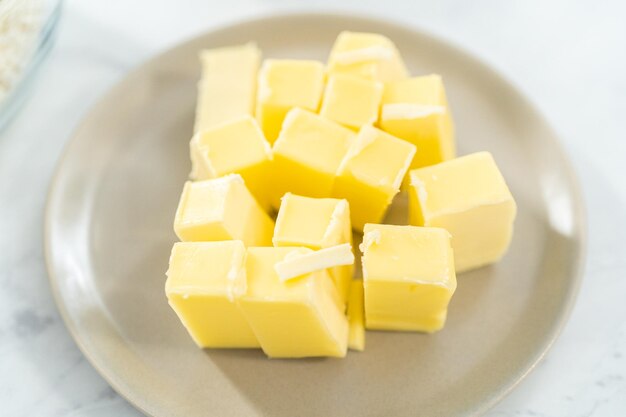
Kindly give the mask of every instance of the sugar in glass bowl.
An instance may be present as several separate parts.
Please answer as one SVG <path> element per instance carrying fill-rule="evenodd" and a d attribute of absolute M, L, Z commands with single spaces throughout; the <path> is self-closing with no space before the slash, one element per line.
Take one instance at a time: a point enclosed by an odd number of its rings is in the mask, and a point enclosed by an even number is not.
<path fill-rule="evenodd" d="M 2 129 L 16 112 L 25 99 L 28 88 L 38 68 L 53 44 L 61 10 L 62 0 L 0 0 L 0 129 Z"/>

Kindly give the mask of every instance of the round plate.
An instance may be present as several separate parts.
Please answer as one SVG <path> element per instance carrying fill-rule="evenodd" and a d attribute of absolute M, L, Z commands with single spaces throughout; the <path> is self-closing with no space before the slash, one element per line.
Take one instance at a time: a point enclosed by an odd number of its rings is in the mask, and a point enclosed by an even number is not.
<path fill-rule="evenodd" d="M 574 176 L 553 132 L 515 88 L 474 58 L 445 43 L 419 31 L 372 19 L 320 14 L 299 14 L 258 19 L 213 31 L 170 50 L 141 66 L 115 87 L 86 118 L 66 150 L 50 191 L 46 217 L 46 252 L 53 291 L 66 324 L 85 355 L 113 388 L 145 413 L 154 416 L 344 416 L 348 415 L 447 416 L 478 414 L 492 406 L 534 366 L 553 342 L 573 303 L 579 285 L 584 223 L 582 206 Z M 166 302 L 164 285 L 169 253 L 175 238 L 171 226 L 181 189 L 189 171 L 188 142 L 191 136 L 199 66 L 197 55 L 199 49 L 257 41 L 267 57 L 283 57 L 325 59 L 337 34 L 342 30 L 381 32 L 395 41 L 413 74 L 440 73 L 444 77 L 456 123 L 461 154 L 488 149 L 498 162 L 520 207 L 511 250 L 500 263 L 458 276 L 458 289 L 452 301 L 445 330 L 433 335 L 368 331 L 365 353 L 352 352 L 344 359 L 269 360 L 258 350 L 198 350 Z"/>

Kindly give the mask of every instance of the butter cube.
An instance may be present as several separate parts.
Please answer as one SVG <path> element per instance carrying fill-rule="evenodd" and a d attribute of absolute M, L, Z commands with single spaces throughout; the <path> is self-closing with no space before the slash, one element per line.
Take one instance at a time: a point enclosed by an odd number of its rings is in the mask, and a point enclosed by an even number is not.
<path fill-rule="evenodd" d="M 250 43 L 244 45 L 220 48 L 202 51 L 200 55 L 202 66 L 202 76 L 198 86 L 198 96 L 194 131 L 198 132 L 237 117 L 245 115 L 253 115 L 256 91 L 257 75 L 261 57 L 261 53 L 256 44 Z"/>
<path fill-rule="evenodd" d="M 269 194 L 272 156 L 271 147 L 264 137 L 255 119 L 250 116 L 243 116 L 202 131 L 195 134 L 190 143 L 190 150 L 192 165 L 191 179 L 200 180 L 210 179 L 233 173 L 239 173 L 244 180 L 248 188 L 266 211 L 270 208 L 270 201 Z"/>
<path fill-rule="evenodd" d="M 272 186 L 274 192 L 272 204 L 277 209 L 281 198 L 287 191 L 304 196 L 323 198 L 330 197 L 335 176 L 342 161 L 354 139 L 355 135 L 351 130 L 311 112 L 297 108 L 288 113 L 279 136 L 273 147 L 274 157 L 274 176 Z"/>
<path fill-rule="evenodd" d="M 448 304 L 456 288 L 456 280 L 453 257 L 449 234 L 445 229 L 408 226 L 401 226 L 366 224 L 364 230 L 364 235 L 361 249 L 363 253 L 362 262 L 364 282 L 364 296 L 366 325 L 367 329 L 418 331 L 431 333 L 441 329 L 445 324 Z"/>
<path fill-rule="evenodd" d="M 362 126 L 368 124 L 372 124 L 377 121 L 383 92 L 384 83 L 348 75 L 338 74 L 330 77 L 324 93 L 324 97 L 320 111 L 320 115 L 353 129 L 357 130 Z"/>
<path fill-rule="evenodd" d="M 264 352 L 271 357 L 293 358 L 317 356 L 327 356 L 342 357 L 346 355 L 348 334 L 348 323 L 334 286 L 325 270 L 316 271 L 294 280 L 281 281 L 275 270 L 275 265 L 296 249 L 292 247 L 256 247 L 247 249 L 246 266 L 248 284 L 246 294 L 241 297 L 238 302 L 259 341 Z"/>
<path fill-rule="evenodd" d="M 332 197 L 347 199 L 350 204 L 352 227 L 357 230 L 361 231 L 365 223 L 372 222 L 380 222 L 383 218 L 388 207 L 398 192 L 403 179 L 408 170 L 416 151 L 415 146 L 371 126 L 366 125 L 360 131 L 338 170 L 338 175 L 334 183 Z"/>
<path fill-rule="evenodd" d="M 410 223 L 415 225 L 441 227 L 447 229 L 451 234 L 457 272 L 462 272 L 495 262 L 503 256 L 510 244 L 516 212 L 516 204 L 491 154 L 487 152 L 479 152 L 431 166 L 410 171 L 409 208 Z"/>
<path fill-rule="evenodd" d="M 251 328 L 235 300 L 246 292 L 245 247 L 241 241 L 225 241 L 221 242 L 179 242 L 174 245 L 171 254 L 165 289 L 169 304 L 176 313 L 194 341 L 200 348 L 251 348 L 260 346 Z"/>
<path fill-rule="evenodd" d="M 365 347 L 364 305 L 364 298 L 363 279 L 356 279 L 352 281 L 348 306 L 349 334 L 348 346 L 350 350 L 363 351 Z"/>
<path fill-rule="evenodd" d="M 274 246 L 303 246 L 316 250 L 344 243 L 352 243 L 352 236 L 350 217 L 350 209 L 347 201 L 342 199 L 328 198 L 314 198 L 301 196 L 291 193 L 287 193 L 283 196 L 281 205 L 277 216 L 273 239 Z"/>
<path fill-rule="evenodd" d="M 343 31 L 339 34 L 332 48 L 328 61 L 328 74 L 335 74 L 339 73 L 353 75 L 383 82 L 408 78 L 408 71 L 395 45 L 387 38 L 378 34 Z"/>
<path fill-rule="evenodd" d="M 443 82 L 439 74 L 412 78 L 407 80 L 386 83 L 382 102 L 379 126 L 385 131 L 393 135 L 417 145 L 417 153 L 412 164 L 412 168 L 432 165 L 455 157 L 455 149 L 454 128 L 451 114 L 446 97 Z"/>
<path fill-rule="evenodd" d="M 312 198 L 300 196 L 290 193 L 284 195 L 277 217 L 273 240 L 273 245 L 278 247 L 289 246 L 301 246 L 316 250 L 333 247 L 342 244 L 352 244 L 352 231 L 350 219 L 350 209 L 347 200 L 327 198 Z M 330 275 L 342 300 L 347 301 L 350 285 L 354 270 L 354 265 L 346 265 L 329 269 Z"/>
<path fill-rule="evenodd" d="M 256 116 L 267 139 L 272 144 L 278 136 L 286 114 L 294 107 L 298 107 L 316 112 L 319 106 L 324 86 L 325 73 L 323 64 L 317 61 L 307 60 L 266 60 L 262 65 L 259 75 L 256 109 Z"/>
<path fill-rule="evenodd" d="M 175 216 L 174 228 L 177 235 L 182 241 L 200 241 L 241 240 L 246 246 L 253 245 L 270 245 L 274 226 L 274 222 L 260 206 L 246 187 L 240 175 L 236 174 L 230 174 L 223 177 L 209 180 L 193 182 L 186 181 Z"/>

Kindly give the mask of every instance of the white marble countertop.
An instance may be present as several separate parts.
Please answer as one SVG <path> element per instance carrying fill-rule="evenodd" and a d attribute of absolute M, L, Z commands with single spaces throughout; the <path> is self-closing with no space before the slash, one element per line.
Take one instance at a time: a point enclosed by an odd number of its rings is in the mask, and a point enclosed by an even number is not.
<path fill-rule="evenodd" d="M 551 1 L 403 1 L 393 2 L 317 0 L 308 10 L 355 10 L 364 14 L 381 15 L 415 25 L 467 48 L 502 72 L 537 104 L 561 135 L 582 181 L 589 217 L 589 250 L 584 282 L 570 321 L 549 354 L 522 384 L 487 416 L 542 416 L 569 417 L 626 415 L 626 230 L 626 115 L 626 24 L 626 4 L 618 0 L 593 2 L 559 0 Z M 36 82 L 34 93 L 14 122 L 0 136 L 0 332 L 0 416 L 137 416 L 141 415 L 116 394 L 86 361 L 67 332 L 51 297 L 42 252 L 43 206 L 51 174 L 66 140 L 91 105 L 132 67 L 157 52 L 201 31 L 245 17 L 303 8 L 304 3 L 279 0 L 231 0 L 227 2 L 185 1 L 84 2 L 67 1 L 57 44 Z"/>

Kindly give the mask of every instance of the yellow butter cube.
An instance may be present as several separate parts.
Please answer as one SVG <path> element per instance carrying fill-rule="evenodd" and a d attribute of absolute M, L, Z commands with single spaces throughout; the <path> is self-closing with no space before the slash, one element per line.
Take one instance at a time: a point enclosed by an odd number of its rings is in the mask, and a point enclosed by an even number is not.
<path fill-rule="evenodd" d="M 382 102 L 379 125 L 382 129 L 391 134 L 417 145 L 417 152 L 411 168 L 426 166 L 441 162 L 455 157 L 455 151 L 454 127 L 442 80 L 439 75 L 428 75 L 386 84 Z"/>
<path fill-rule="evenodd" d="M 347 353 L 348 323 L 334 286 L 326 270 L 317 271 L 286 282 L 281 281 L 275 270 L 275 265 L 296 249 L 292 247 L 256 247 L 247 249 L 246 266 L 248 284 L 246 294 L 241 297 L 238 302 L 266 354 L 271 357 L 293 358 L 319 356 L 343 357 Z M 310 251 L 302 247 L 303 252 Z"/>
<path fill-rule="evenodd" d="M 235 300 L 246 292 L 246 275 L 244 262 L 246 251 L 242 241 L 224 241 L 222 242 L 179 242 L 174 245 L 171 254 L 165 289 L 169 304 L 176 313 L 194 341 L 199 347 L 240 348 L 260 347 L 257 339 Z"/>
<path fill-rule="evenodd" d="M 395 45 L 387 38 L 379 34 L 343 31 L 339 34 L 332 48 L 328 61 L 328 73 L 333 74 L 339 73 L 353 75 L 383 82 L 408 78 L 408 71 Z"/>
<path fill-rule="evenodd" d="M 355 135 L 351 130 L 311 112 L 297 108 L 288 113 L 279 137 L 273 146 L 274 160 L 274 175 L 272 185 L 273 192 L 272 205 L 277 209 L 280 204 L 280 199 L 287 191 L 304 196 L 323 198 L 330 197 L 335 176 L 340 165 L 354 139 Z"/>
<path fill-rule="evenodd" d="M 365 347 L 364 305 L 364 298 L 363 279 L 357 279 L 352 281 L 348 306 L 349 334 L 348 348 L 354 350 L 359 351 L 363 351 Z"/>
<path fill-rule="evenodd" d="M 267 139 L 272 144 L 278 136 L 286 114 L 294 107 L 298 107 L 317 112 L 324 87 L 324 67 L 321 62 L 309 60 L 266 60 L 263 64 L 259 73 L 258 90 L 256 108 L 256 116 Z"/>
<path fill-rule="evenodd" d="M 503 256 L 510 244 L 516 212 L 516 204 L 491 154 L 487 152 L 479 152 L 435 165 L 410 171 L 409 207 L 410 223 L 415 225 L 441 227 L 447 229 L 451 234 L 457 272 L 461 272 L 495 262 Z"/>
<path fill-rule="evenodd" d="M 202 76 L 198 86 L 198 97 L 196 111 L 196 118 L 194 130 L 198 132 L 237 117 L 245 115 L 253 115 L 256 92 L 257 75 L 261 56 L 261 52 L 253 42 L 245 45 L 220 48 L 202 51 L 200 55 L 202 66 Z"/>
<path fill-rule="evenodd" d="M 362 260 L 366 325 L 367 329 L 418 331 L 431 333 L 441 329 L 445 324 L 448 304 L 456 288 L 456 280 L 453 256 L 449 234 L 445 229 L 408 226 L 401 226 L 366 224 L 364 230 L 364 235 L 361 247 L 363 254 Z"/>
<path fill-rule="evenodd" d="M 190 152 L 192 164 L 191 179 L 202 180 L 215 178 L 232 173 L 239 173 L 249 189 L 264 209 L 268 210 L 270 206 L 269 194 L 272 156 L 271 147 L 264 137 L 255 119 L 250 116 L 242 116 L 195 134 L 190 143 Z"/>
<path fill-rule="evenodd" d="M 245 245 L 270 245 L 274 226 L 274 222 L 261 207 L 246 187 L 244 182 L 239 174 L 230 174 L 223 177 L 209 180 L 193 182 L 186 181 L 175 216 L 174 228 L 177 235 L 182 241 L 215 241 L 236 239 L 243 241 Z"/>
<path fill-rule="evenodd" d="M 320 111 L 320 115 L 354 129 L 358 129 L 362 126 L 368 124 L 372 124 L 377 121 L 383 92 L 384 83 L 348 75 L 339 74 L 329 77 Z"/>
<path fill-rule="evenodd" d="M 352 243 L 352 236 L 350 218 L 350 209 L 347 200 L 331 198 L 313 198 L 296 195 L 292 193 L 285 193 L 276 220 L 276 224 L 272 241 L 275 246 L 303 246 L 316 250 L 344 243 Z"/>
<path fill-rule="evenodd" d="M 312 198 L 300 196 L 290 193 L 286 193 L 283 198 L 276 220 L 273 239 L 274 246 L 301 246 L 316 250 L 327 248 L 346 243 L 352 244 L 352 231 L 350 219 L 350 209 L 347 201 L 342 199 L 324 198 Z M 354 265 L 347 265 L 333 268 L 329 270 L 330 275 L 334 282 L 341 298 L 345 303 L 347 299 L 354 270 Z"/>
<path fill-rule="evenodd" d="M 357 230 L 362 230 L 365 223 L 371 222 L 376 223 L 382 220 L 388 207 L 398 192 L 403 179 L 408 170 L 416 151 L 415 146 L 371 126 L 364 126 L 358 134 L 356 139 L 341 164 L 333 188 L 332 196 L 338 198 L 344 198 L 348 200 L 351 210 L 352 227 Z"/>

